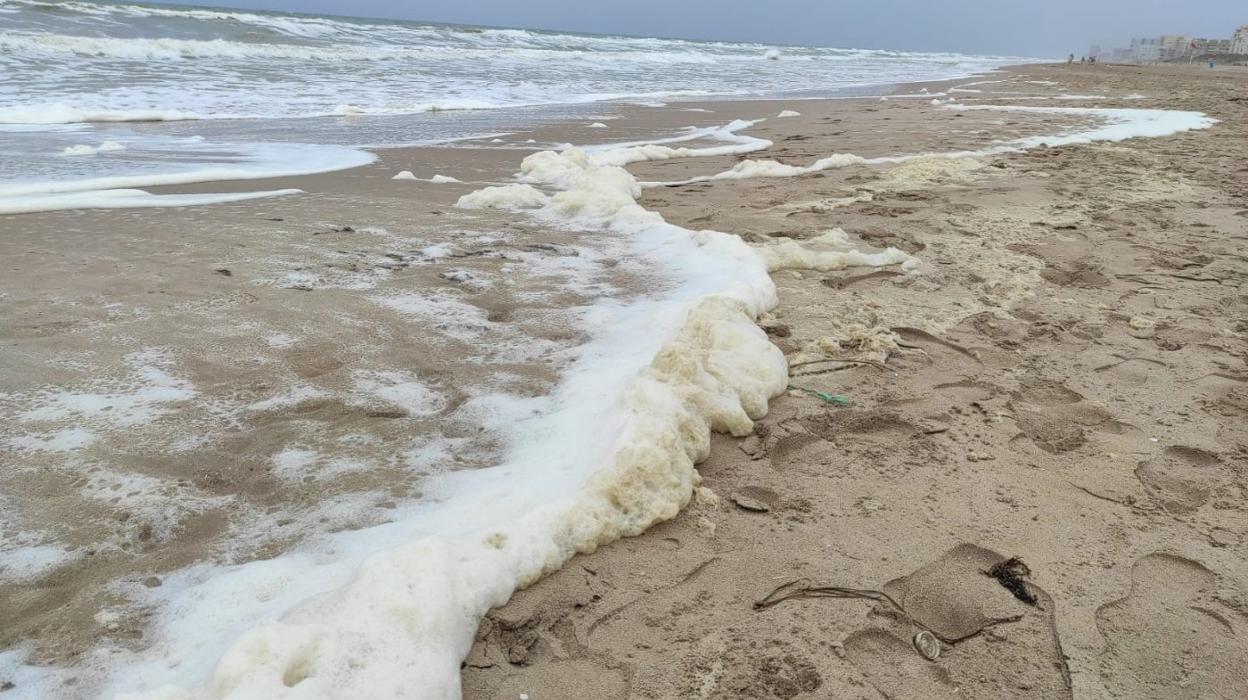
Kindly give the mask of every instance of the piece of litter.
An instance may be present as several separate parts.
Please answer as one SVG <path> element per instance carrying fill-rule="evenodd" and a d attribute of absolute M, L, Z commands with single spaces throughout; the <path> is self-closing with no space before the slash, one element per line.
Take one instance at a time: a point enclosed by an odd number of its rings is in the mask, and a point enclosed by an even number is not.
<path fill-rule="evenodd" d="M 1025 580 L 1031 573 L 1029 568 L 1019 557 L 1011 557 L 992 566 L 985 574 L 995 579 L 1019 600 L 1035 608 L 1037 602 L 1036 596 L 1028 590 Z"/>
<path fill-rule="evenodd" d="M 915 648 L 922 656 L 930 661 L 934 661 L 939 658 L 941 650 L 940 642 L 932 632 L 925 630 L 916 634 L 913 639 L 913 644 Z"/>
<path fill-rule="evenodd" d="M 808 393 L 815 396 L 829 404 L 840 406 L 846 406 L 850 405 L 850 401 L 848 397 L 840 394 L 832 394 L 811 389 L 789 385 L 788 389 Z"/>

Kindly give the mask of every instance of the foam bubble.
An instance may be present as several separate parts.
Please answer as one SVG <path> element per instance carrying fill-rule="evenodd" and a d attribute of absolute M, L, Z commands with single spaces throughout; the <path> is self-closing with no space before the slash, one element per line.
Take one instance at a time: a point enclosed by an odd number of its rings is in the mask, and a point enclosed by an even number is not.
<path fill-rule="evenodd" d="M 371 298 L 374 303 L 397 313 L 432 324 L 447 336 L 465 341 L 471 341 L 479 337 L 490 324 L 486 311 L 461 300 L 455 293 L 448 290 L 430 289 Z"/>
<path fill-rule="evenodd" d="M 73 427 L 53 431 L 45 434 L 36 434 L 16 436 L 8 440 L 8 445 L 15 450 L 38 452 L 72 452 L 88 446 L 95 441 L 96 435 L 93 431 L 78 427 Z"/>
<path fill-rule="evenodd" d="M 276 391 L 267 398 L 252 403 L 246 407 L 247 411 L 258 413 L 275 412 L 288 410 L 308 402 L 325 399 L 331 396 L 330 392 L 312 385 L 299 384 Z"/>
<path fill-rule="evenodd" d="M 79 557 L 75 552 L 50 544 L 18 547 L 0 551 L 0 579 L 19 582 L 34 581 Z"/>
<path fill-rule="evenodd" d="M 918 265 L 918 260 L 898 249 L 891 247 L 877 253 L 863 253 L 849 246 L 847 234 L 842 229 L 834 229 L 804 242 L 783 238 L 758 248 L 770 271 L 785 269 L 809 269 L 823 271 L 841 270 L 850 267 L 881 267 L 900 264 L 904 269 L 912 269 Z"/>
<path fill-rule="evenodd" d="M 116 141 L 109 140 L 102 143 L 98 146 L 93 146 L 80 144 L 67 147 L 63 150 L 63 154 L 67 156 L 95 155 L 99 153 L 121 151 L 126 150 L 126 146 Z"/>
<path fill-rule="evenodd" d="M 296 481 L 308 476 L 315 464 L 320 460 L 320 456 L 316 451 L 295 447 L 287 447 L 272 457 L 273 473 L 279 478 L 290 481 Z"/>
<path fill-rule="evenodd" d="M 228 203 L 263 198 L 300 194 L 304 190 L 290 189 L 236 193 L 184 194 L 159 195 L 136 189 L 106 189 L 92 192 L 6 198 L 0 196 L 0 214 L 14 214 L 83 209 L 113 209 L 181 207 Z"/>
<path fill-rule="evenodd" d="M 129 375 L 117 381 L 104 383 L 95 391 L 49 390 L 28 397 L 22 402 L 27 408 L 16 415 L 22 423 L 53 423 L 71 420 L 121 427 L 126 427 L 149 423 L 172 410 L 174 404 L 189 400 L 198 394 L 191 382 L 171 374 L 169 357 L 155 350 L 128 354 L 126 361 L 130 368 Z M 3 398 L 16 398 L 10 395 Z"/>
<path fill-rule="evenodd" d="M 447 404 L 446 398 L 442 393 L 431 388 L 424 383 L 412 372 L 393 370 L 391 371 L 357 371 L 352 373 L 352 382 L 355 401 L 371 406 L 396 407 L 413 417 L 423 417 L 433 415 L 441 411 Z"/>
<path fill-rule="evenodd" d="M 545 194 L 528 184 L 515 183 L 510 185 L 488 187 L 465 195 L 459 198 L 455 206 L 464 209 L 501 209 L 510 210 L 529 209 L 542 206 L 549 201 L 549 197 Z"/>

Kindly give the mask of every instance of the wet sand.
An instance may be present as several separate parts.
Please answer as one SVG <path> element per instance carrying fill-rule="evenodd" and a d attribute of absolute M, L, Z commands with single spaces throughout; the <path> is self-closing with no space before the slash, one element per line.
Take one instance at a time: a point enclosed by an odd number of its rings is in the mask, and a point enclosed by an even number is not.
<path fill-rule="evenodd" d="M 210 207 L 70 212 L 4 217 L 0 251 L 6 270 L 0 290 L 3 372 L 0 378 L 0 489 L 4 552 L 0 559 L 0 649 L 23 644 L 36 664 L 74 665 L 92 646 L 144 647 L 152 599 L 164 593 L 166 575 L 190 566 L 223 566 L 270 558 L 323 534 L 392 520 L 443 473 L 497 464 L 515 404 L 548 394 L 560 375 L 562 351 L 583 341 L 575 310 L 603 296 L 626 299 L 656 284 L 601 237 L 558 231 L 495 213 L 454 210 L 456 197 L 479 186 L 390 180 L 401 169 L 426 169 L 471 181 L 508 178 L 521 150 L 410 149 L 384 153 L 377 164 L 352 171 L 278 181 L 309 194 Z M 196 184 L 181 191 L 265 188 L 267 183 Z"/>
<path fill-rule="evenodd" d="M 897 246 L 925 262 L 919 276 L 894 270 L 778 271 L 781 305 L 763 325 L 792 361 L 792 385 L 847 397 L 843 407 L 798 390 L 778 399 L 748 439 L 718 438 L 700 471 L 711 492 L 670 522 L 576 560 L 487 616 L 463 671 L 467 698 L 1222 698 L 1248 696 L 1248 382 L 1244 243 L 1248 238 L 1248 70 L 1039 66 L 1014 70 L 1009 82 L 978 85 L 956 95 L 963 103 L 1028 104 L 1007 93 L 1099 95 L 1105 99 L 1047 100 L 1042 105 L 1202 110 L 1222 121 L 1211 129 L 1162 138 L 1056 148 L 985 159 L 982 169 L 852 167 L 799 178 L 726 181 L 648 190 L 642 203 L 682 226 L 736 232 L 752 242 L 809 238 L 840 226 L 863 248 Z M 749 156 L 802 164 L 837 151 L 868 155 L 953 150 L 1030 121 L 1024 115 L 950 112 L 917 101 L 784 104 L 802 116 L 770 120 L 748 132 L 776 142 L 770 150 Z M 775 588 L 795 580 L 805 586 L 879 590 L 896 602 L 855 598 L 798 598 L 755 609 Z M 671 181 L 725 170 L 735 159 L 633 165 L 641 179 Z M 1015 555 L 1031 570 L 1020 599 L 983 571 Z M 923 629 L 944 640 L 934 661 L 922 656 L 911 641 Z"/>

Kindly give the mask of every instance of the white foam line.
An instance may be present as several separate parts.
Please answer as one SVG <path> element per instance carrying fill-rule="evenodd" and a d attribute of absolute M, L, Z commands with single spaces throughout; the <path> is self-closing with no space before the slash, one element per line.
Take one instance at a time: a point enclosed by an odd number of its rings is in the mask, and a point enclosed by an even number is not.
<path fill-rule="evenodd" d="M 53 195 L 17 198 L 8 201 L 0 198 L 0 215 L 5 215 L 83 209 L 155 208 L 195 206 L 235 202 L 261 198 L 281 196 L 303 193 L 301 189 L 287 189 L 238 193 L 170 194 L 155 194 L 135 189 L 115 189 Z"/>
<path fill-rule="evenodd" d="M 1006 83 L 1014 81 L 1016 78 L 1006 78 L 1008 79 L 984 80 L 964 83 L 958 87 L 972 87 L 981 85 Z"/>
<path fill-rule="evenodd" d="M 284 157 L 262 156 L 256 160 L 268 160 L 273 163 L 264 167 L 246 167 L 245 163 L 237 167 L 215 167 L 185 172 L 93 178 L 60 182 L 40 182 L 25 184 L 0 186 L 0 198 L 160 186 L 190 184 L 208 182 L 262 179 L 306 175 L 358 167 L 374 162 L 377 158 L 374 154 L 349 148 L 316 146 L 314 151 L 295 152 Z M 305 155 L 305 162 L 283 168 L 276 163 L 291 161 L 291 155 Z M 267 145 L 255 145 L 255 149 L 274 150 Z"/>
<path fill-rule="evenodd" d="M 977 111 L 984 110 L 1094 117 L 1103 119 L 1106 123 L 1091 129 L 1060 135 L 1028 137 L 1005 142 L 985 149 L 943 153 L 934 153 L 881 157 L 868 159 L 851 154 L 834 154 L 804 166 L 784 164 L 773 160 L 745 160 L 728 171 L 671 182 L 642 182 L 643 187 L 677 186 L 711 181 L 777 177 L 794 177 L 854 165 L 877 165 L 902 163 L 919 158 L 938 157 L 956 158 L 992 156 L 1026 151 L 1043 145 L 1053 147 L 1102 141 L 1115 142 L 1137 137 L 1160 137 L 1191 130 L 1210 128 L 1217 121 L 1199 112 L 1168 110 L 974 105 L 948 105 L 943 108 L 958 111 Z"/>
<path fill-rule="evenodd" d="M 0 124 L 36 126 L 41 125 L 64 125 L 77 123 L 116 122 L 192 121 L 209 118 L 208 116 L 174 110 L 108 110 L 74 107 L 62 104 L 43 104 L 32 106 L 0 108 Z"/>
<path fill-rule="evenodd" d="M 776 303 L 776 291 L 761 257 L 738 237 L 710 231 L 692 232 L 670 224 L 636 203 L 641 189 L 620 163 L 658 157 L 657 147 L 676 157 L 762 147 L 762 141 L 717 131 L 728 145 L 691 149 L 640 144 L 617 150 L 542 152 L 527 157 L 522 166 L 522 179 L 556 191 L 533 202 L 532 215 L 552 225 L 615 230 L 625 250 L 670 280 L 672 290 L 625 305 L 606 300 L 584 310 L 582 317 L 592 340 L 578 349 L 545 414 L 519 419 L 507 463 L 496 468 L 455 472 L 429 487 L 430 502 L 410 508 L 389 525 L 331 535 L 326 541 L 274 558 L 224 570 L 196 569 L 169 576 L 159 589 L 147 589 L 161 615 L 148 636 L 152 648 L 139 657 L 120 650 L 98 651 L 95 662 L 113 671 L 110 689 L 121 697 L 171 700 L 218 698 L 459 697 L 459 664 L 470 648 L 480 618 L 517 589 L 560 567 L 568 558 L 676 515 L 691 498 L 699 480 L 694 464 L 708 454 L 711 429 L 744 436 L 788 382 L 785 358 L 753 321 Z"/>
<path fill-rule="evenodd" d="M 138 188 L 208 182 L 264 179 L 305 175 L 347 169 L 364 165 L 376 160 L 375 154 L 351 148 L 294 144 L 252 144 L 238 147 L 243 154 L 219 154 L 220 159 L 237 161 L 236 165 L 210 167 L 182 172 L 101 177 L 67 181 L 53 181 L 0 185 L 0 214 L 6 214 L 84 208 L 170 207 L 226 202 L 291 193 L 293 190 L 203 195 L 151 195 Z"/>
<path fill-rule="evenodd" d="M 581 147 L 588 153 L 599 153 L 607 151 L 619 151 L 633 148 L 666 145 L 706 139 L 732 142 L 742 147 L 749 146 L 753 150 L 762 150 L 773 144 L 769 141 L 737 133 L 762 122 L 762 118 L 757 120 L 736 120 L 724 126 L 702 127 L 688 127 L 684 134 L 657 139 L 627 142 L 613 142 Z M 704 151 L 698 151 L 698 155 L 715 155 Z M 746 150 L 733 151 L 738 153 L 751 152 Z"/>
<path fill-rule="evenodd" d="M 511 135 L 515 132 L 498 132 L 496 133 L 474 134 L 465 136 L 437 139 L 422 140 L 407 142 L 385 142 L 358 144 L 354 144 L 357 148 L 368 149 L 382 149 L 415 148 L 434 146 L 445 146 L 481 140 L 500 138 Z M 473 148 L 481 148 L 477 144 Z"/>
<path fill-rule="evenodd" d="M 1042 145 L 1052 147 L 1100 142 L 1118 142 L 1133 138 L 1149 138 L 1164 137 L 1183 132 L 1210 128 L 1219 121 L 1200 112 L 1172 110 L 1150 109 L 1003 106 L 986 105 L 963 106 L 947 108 L 957 111 L 996 111 L 1059 115 L 1098 117 L 1105 120 L 1104 124 L 1090 129 L 1061 135 L 1028 137 L 1011 141 L 987 150 L 985 155 L 1025 151 Z"/>
<path fill-rule="evenodd" d="M 1073 95 L 1069 94 L 1049 95 L 1032 95 L 1020 93 L 993 93 L 995 94 L 983 97 L 965 97 L 962 99 L 971 100 L 996 99 L 1003 95 L 1009 95 L 1011 100 L 1018 101 L 1047 101 L 1070 100 L 1105 100 L 1114 98 L 1103 95 Z"/>

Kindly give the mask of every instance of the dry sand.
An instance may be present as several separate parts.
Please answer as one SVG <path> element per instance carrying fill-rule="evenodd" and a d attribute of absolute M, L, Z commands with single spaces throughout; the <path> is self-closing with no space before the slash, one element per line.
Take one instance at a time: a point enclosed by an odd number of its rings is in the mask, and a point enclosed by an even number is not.
<path fill-rule="evenodd" d="M 1248 293 L 1248 72 L 1230 69 L 1034 66 L 957 96 L 964 102 L 1011 104 L 1011 92 L 1100 95 L 1106 99 L 1045 101 L 1045 105 L 1199 109 L 1222 121 L 1213 129 L 1164 138 L 1062 148 L 988 159 L 978 171 L 946 167 L 850 168 L 800 178 L 720 182 L 649 190 L 643 202 L 679 225 L 735 232 L 760 245 L 777 238 L 808 239 L 835 225 L 866 247 L 898 246 L 925 261 L 919 276 L 889 270 L 779 271 L 781 306 L 763 325 L 794 362 L 793 385 L 848 396 L 847 408 L 796 391 L 778 399 L 750 438 L 717 437 L 701 472 L 710 491 L 674 520 L 575 560 L 487 616 L 464 671 L 467 698 L 1130 698 L 1248 698 Z M 914 100 L 793 102 L 802 117 L 773 119 L 751 131 L 776 142 L 762 157 L 802 164 L 837 151 L 869 155 L 956 150 L 1036 123 L 1011 114 L 956 114 Z M 803 598 L 754 609 L 775 587 L 801 578 L 810 585 L 884 591 L 895 603 L 857 598 Z M 639 164 L 641 179 L 669 181 L 724 170 L 733 160 Z M 983 571 L 1013 555 L 1031 568 L 1022 601 Z M 930 662 L 911 643 L 924 628 L 949 641 Z"/>

